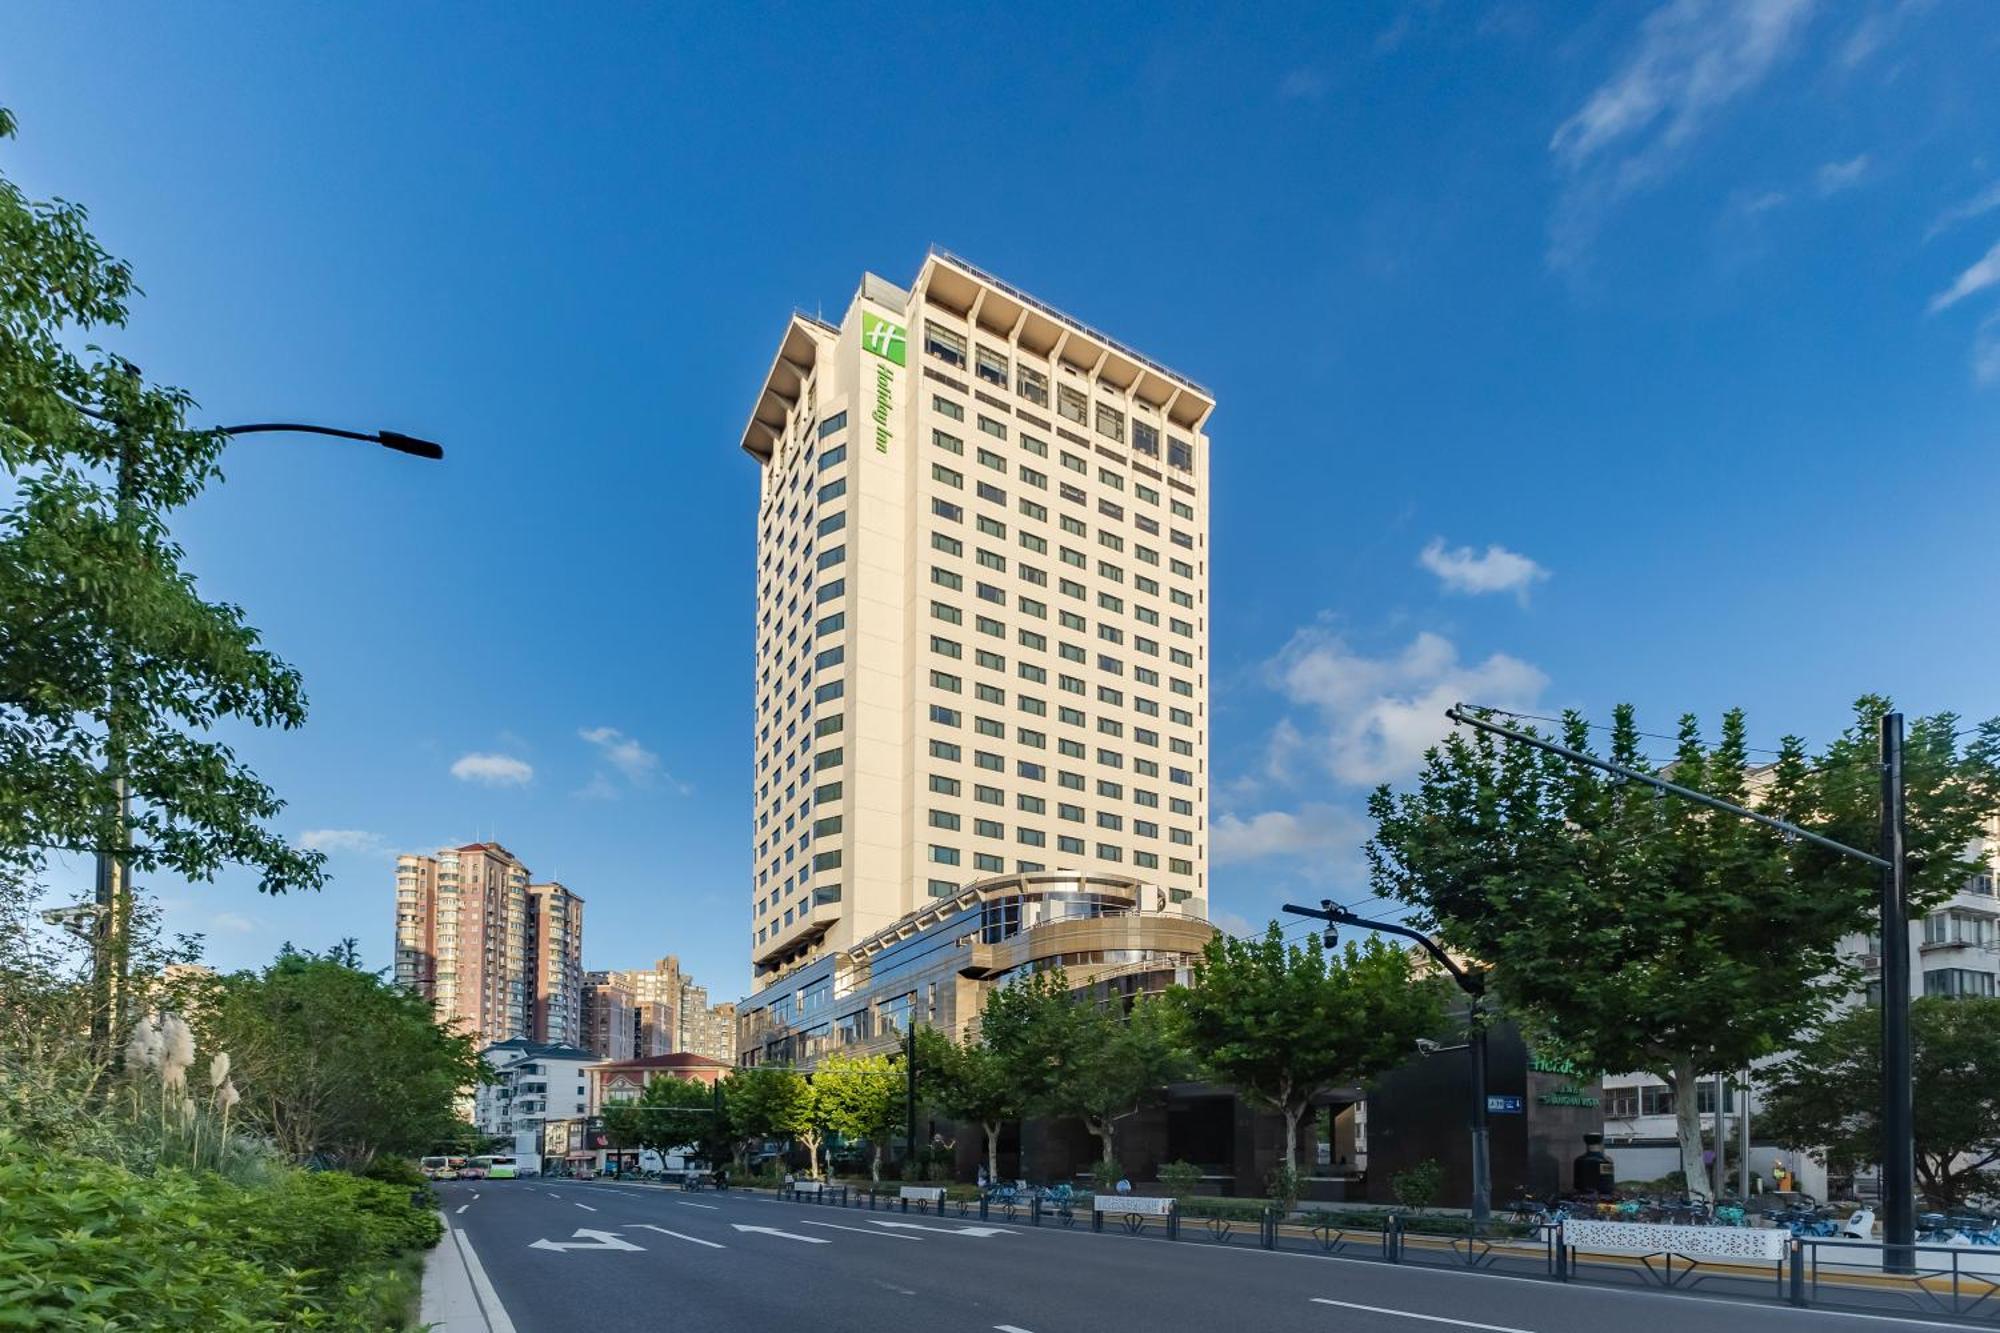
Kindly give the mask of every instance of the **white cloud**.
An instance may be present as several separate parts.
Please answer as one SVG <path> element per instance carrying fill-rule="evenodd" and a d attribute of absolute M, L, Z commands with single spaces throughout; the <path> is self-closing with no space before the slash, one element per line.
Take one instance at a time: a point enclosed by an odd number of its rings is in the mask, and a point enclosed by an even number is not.
<path fill-rule="evenodd" d="M 1973 355 L 1973 370 L 1976 381 L 1982 385 L 2000 383 L 2000 313 L 1987 318 L 1980 326 L 1975 336 Z"/>
<path fill-rule="evenodd" d="M 1369 823 L 1353 810 L 1322 804 L 1308 804 L 1296 812 L 1264 811 L 1246 819 L 1226 814 L 1212 823 L 1211 855 L 1216 866 L 1273 857 L 1327 856 L 1340 852 L 1346 860 L 1369 838 Z"/>
<path fill-rule="evenodd" d="M 299 837 L 299 844 L 306 849 L 333 853 L 374 854 L 386 850 L 386 844 L 381 835 L 366 830 L 325 828 L 305 830 Z"/>
<path fill-rule="evenodd" d="M 521 759 L 502 754 L 473 752 L 464 755 L 452 764 L 450 771 L 456 779 L 497 787 L 526 785 L 533 777 L 533 767 Z"/>
<path fill-rule="evenodd" d="M 597 747 L 605 758 L 627 778 L 636 783 L 648 780 L 659 766 L 658 755 L 648 750 L 637 740 L 614 728 L 601 726 L 579 730 L 580 738 Z"/>
<path fill-rule="evenodd" d="M 1925 237 L 1927 241 L 1959 224 L 1979 217 L 2000 207 L 2000 181 L 1995 181 L 1970 198 L 1946 210 L 1938 218 L 1927 231 Z"/>
<path fill-rule="evenodd" d="M 1300 67 L 1287 72 L 1278 83 L 1277 94 L 1281 100 L 1295 100 L 1318 101 L 1325 97 L 1330 89 L 1330 80 L 1322 71 L 1308 67 Z"/>
<path fill-rule="evenodd" d="M 1334 777 L 1345 783 L 1368 786 L 1409 777 L 1419 769 L 1423 753 L 1451 727 L 1444 709 L 1460 701 L 1517 709 L 1533 709 L 1550 682 L 1542 671 L 1523 660 L 1498 652 L 1475 664 L 1462 663 L 1453 642 L 1431 631 L 1420 632 L 1404 649 L 1390 656 L 1370 657 L 1356 652 L 1331 630 L 1317 626 L 1300 631 L 1271 664 L 1272 681 L 1291 704 L 1315 710 L 1317 726 L 1307 733 L 1303 749 L 1318 756 Z"/>
<path fill-rule="evenodd" d="M 1740 206 L 1743 213 L 1754 216 L 1782 206 L 1787 202 L 1788 197 L 1783 191 L 1768 190 L 1763 192 L 1742 198 Z"/>
<path fill-rule="evenodd" d="M 1825 198 L 1859 184 L 1866 174 L 1870 165 L 1870 155 L 1864 153 L 1843 162 L 1831 162 L 1821 165 L 1815 174 L 1815 186 L 1820 197 Z"/>
<path fill-rule="evenodd" d="M 1419 565 L 1438 576 L 1447 590 L 1474 595 L 1512 591 L 1524 604 L 1531 586 L 1550 577 L 1550 571 L 1532 559 L 1495 544 L 1488 546 L 1482 555 L 1469 546 L 1448 549 L 1440 536 L 1431 540 L 1419 554 Z"/>
<path fill-rule="evenodd" d="M 616 800 L 622 792 L 609 776 L 600 772 L 593 775 L 589 782 L 571 794 L 578 799 L 587 800 Z"/>
<path fill-rule="evenodd" d="M 244 934 L 253 933 L 257 928 L 257 924 L 249 918 L 233 912 L 219 912 L 210 919 L 211 928 L 235 934 Z"/>
<path fill-rule="evenodd" d="M 1582 260 L 1606 211 L 1629 194 L 1651 187 L 1669 175 L 1724 109 L 1756 88 L 1791 48 L 1808 15 L 1811 0 L 1763 0 L 1754 4 L 1727 0 L 1670 0 L 1643 21 L 1636 50 L 1553 134 L 1548 147 L 1569 179 L 1554 218 L 1548 259 L 1553 268 L 1571 267 Z"/>
<path fill-rule="evenodd" d="M 1927 309 L 1934 314 L 1948 308 L 1963 299 L 2000 282 L 2000 242 L 1996 242 L 1982 258 L 1962 272 L 1949 288 L 1933 297 Z"/>

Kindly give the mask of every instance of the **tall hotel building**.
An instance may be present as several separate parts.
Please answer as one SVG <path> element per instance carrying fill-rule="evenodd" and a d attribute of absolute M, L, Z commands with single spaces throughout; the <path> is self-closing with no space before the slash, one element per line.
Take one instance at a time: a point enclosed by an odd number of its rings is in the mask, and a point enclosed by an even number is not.
<path fill-rule="evenodd" d="M 1162 914 L 1206 928 L 1207 423 L 1214 401 L 1201 386 L 955 257 L 933 250 L 909 290 L 867 274 L 840 324 L 792 316 L 741 441 L 760 466 L 753 895 L 750 936 L 755 992 L 744 1007 L 741 1043 L 753 1057 L 758 1033 L 799 1026 L 784 980 L 797 980 L 801 1005 L 827 1001 L 874 985 L 866 958 L 977 903 L 1012 902 L 1017 932 L 1052 916 Z M 873 1032 L 901 1021 L 901 995 L 865 1019 Z"/>

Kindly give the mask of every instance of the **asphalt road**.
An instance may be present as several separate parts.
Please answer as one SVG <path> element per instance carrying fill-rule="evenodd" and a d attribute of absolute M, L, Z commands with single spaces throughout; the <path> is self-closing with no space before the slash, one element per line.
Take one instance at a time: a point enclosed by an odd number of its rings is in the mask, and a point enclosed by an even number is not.
<path fill-rule="evenodd" d="M 667 1328 L 695 1333 L 880 1333 L 907 1328 L 916 1333 L 1101 1333 L 1105 1330 L 1296 1330 L 1309 1333 L 1440 1333 L 1453 1328 L 1503 1333 L 1624 1333 L 1700 1329 L 1704 1333 L 1964 1327 L 1581 1284 L 1564 1285 L 1492 1275 L 1209 1243 L 1030 1226 L 785 1203 L 761 1195 L 697 1193 L 620 1183 L 521 1180 L 444 1183 L 439 1188 L 447 1221 L 462 1233 L 517 1333 Z"/>

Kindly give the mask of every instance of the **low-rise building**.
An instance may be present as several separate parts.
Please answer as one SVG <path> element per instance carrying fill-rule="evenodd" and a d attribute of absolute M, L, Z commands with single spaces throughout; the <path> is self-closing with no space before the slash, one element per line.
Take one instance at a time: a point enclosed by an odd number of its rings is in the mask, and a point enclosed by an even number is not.
<path fill-rule="evenodd" d="M 718 1083 L 731 1072 L 732 1066 L 729 1062 L 687 1052 L 603 1062 L 586 1067 L 589 1115 L 598 1115 L 607 1107 L 638 1100 L 649 1082 L 660 1077 L 690 1079 L 711 1085 Z"/>
<path fill-rule="evenodd" d="M 487 1046 L 480 1056 L 493 1069 L 497 1081 L 479 1086 L 474 1096 L 474 1125 L 482 1134 L 507 1137 L 521 1144 L 524 1135 L 538 1134 L 548 1120 L 586 1116 L 589 1108 L 588 1081 L 583 1071 L 600 1060 L 594 1053 L 574 1046 L 533 1042 L 517 1038 Z"/>

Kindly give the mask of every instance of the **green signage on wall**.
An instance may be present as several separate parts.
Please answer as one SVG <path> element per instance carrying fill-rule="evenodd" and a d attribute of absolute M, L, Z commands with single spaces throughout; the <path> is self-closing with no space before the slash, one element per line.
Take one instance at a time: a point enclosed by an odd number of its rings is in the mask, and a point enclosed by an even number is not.
<path fill-rule="evenodd" d="M 864 348 L 875 355 L 883 358 L 898 366 L 906 366 L 906 328 L 878 315 L 863 311 L 861 317 L 861 340 Z"/>

